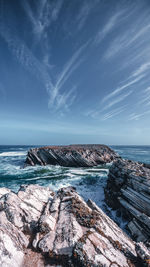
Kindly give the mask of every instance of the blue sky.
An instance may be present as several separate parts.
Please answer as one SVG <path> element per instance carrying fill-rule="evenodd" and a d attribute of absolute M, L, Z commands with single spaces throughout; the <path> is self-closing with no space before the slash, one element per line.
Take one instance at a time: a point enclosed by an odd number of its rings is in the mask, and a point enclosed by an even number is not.
<path fill-rule="evenodd" d="M 150 2 L 145 0 L 108 0 L 20 0 L 0 0 L 0 134 L 0 144 L 59 144 L 82 143 L 129 144 L 150 145 Z"/>

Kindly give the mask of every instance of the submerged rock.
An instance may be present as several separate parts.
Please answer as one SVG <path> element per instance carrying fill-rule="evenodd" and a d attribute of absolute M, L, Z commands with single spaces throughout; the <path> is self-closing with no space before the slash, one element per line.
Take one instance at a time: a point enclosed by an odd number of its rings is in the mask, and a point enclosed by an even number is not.
<path fill-rule="evenodd" d="M 130 232 L 132 237 L 137 241 L 142 241 L 149 246 L 150 244 L 150 169 L 147 165 L 133 161 L 120 159 L 114 162 L 111 167 L 109 173 L 108 179 L 107 186 L 105 190 L 105 194 L 107 203 L 115 209 L 120 208 L 126 213 L 129 219 L 128 228 Z"/>
<path fill-rule="evenodd" d="M 115 159 L 119 157 L 119 155 L 113 151 L 113 150 L 108 147 L 104 145 L 71 145 L 69 146 L 50 146 L 38 148 L 30 149 L 27 156 L 25 163 L 25 166 L 29 165 L 33 166 L 37 164 L 38 165 L 47 165 L 47 164 L 64 166 L 69 167 L 87 167 L 96 166 L 100 164 L 103 164 L 111 162 Z"/>
<path fill-rule="evenodd" d="M 17 267 L 22 266 L 26 267 L 60 266 L 69 267 L 90 266 L 96 267 L 101 266 L 123 267 L 144 266 L 148 266 L 147 260 L 150 255 L 149 250 L 145 247 L 143 243 L 135 244 L 101 209 L 97 207 L 95 203 L 90 200 L 86 203 L 77 193 L 74 188 L 70 187 L 61 189 L 56 193 L 52 192 L 49 188 L 41 187 L 37 185 L 30 185 L 28 186 L 22 186 L 18 193 L 8 192 L 0 198 L 0 266 L 5 267 L 13 266 Z"/>

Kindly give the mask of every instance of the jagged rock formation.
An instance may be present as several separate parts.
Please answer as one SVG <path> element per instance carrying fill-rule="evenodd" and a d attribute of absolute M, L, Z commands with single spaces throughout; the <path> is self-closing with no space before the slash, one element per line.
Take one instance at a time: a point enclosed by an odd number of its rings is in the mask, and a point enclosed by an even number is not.
<path fill-rule="evenodd" d="M 121 159 L 114 162 L 111 167 L 109 173 L 108 179 L 107 186 L 105 190 L 106 199 L 107 203 L 115 209 L 118 208 L 122 208 L 128 216 L 129 220 L 128 229 L 135 241 L 142 241 L 149 246 L 150 244 L 150 170 L 149 165 L 144 164 L 128 160 Z"/>
<path fill-rule="evenodd" d="M 148 266 L 148 260 L 150 257 L 150 251 L 141 243 L 135 244 L 109 217 L 90 200 L 86 203 L 76 192 L 72 187 L 60 189 L 57 193 L 53 193 L 49 188 L 41 187 L 37 185 L 32 185 L 28 186 L 22 186 L 18 193 L 8 192 L 4 192 L 0 199 L 0 267 L 13 266 L 17 267 L 21 266 L 28 267 L 59 266 L 82 267 L 97 267 L 101 266 L 110 267 L 121 267 Z"/>
<path fill-rule="evenodd" d="M 37 164 L 40 165 L 47 165 L 47 164 L 64 166 L 69 167 L 86 167 L 97 166 L 97 165 L 111 162 L 115 159 L 119 157 L 119 155 L 113 151 L 113 150 L 108 147 L 104 145 L 72 145 L 68 146 L 51 146 L 38 148 L 30 149 L 27 156 L 25 163 L 25 166 L 29 165 L 33 166 Z"/>

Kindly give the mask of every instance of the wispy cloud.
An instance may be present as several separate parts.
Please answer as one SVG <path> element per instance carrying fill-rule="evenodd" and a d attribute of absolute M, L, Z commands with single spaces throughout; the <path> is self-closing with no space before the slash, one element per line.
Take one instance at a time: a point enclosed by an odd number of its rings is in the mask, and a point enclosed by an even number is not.
<path fill-rule="evenodd" d="M 146 93 L 150 93 L 150 86 L 143 91 Z"/>
<path fill-rule="evenodd" d="M 141 63 L 140 67 L 139 67 L 132 73 L 131 77 L 135 77 L 142 74 L 148 72 L 146 71 L 150 71 L 150 62 L 146 62 L 142 64 Z"/>
<path fill-rule="evenodd" d="M 127 106 L 122 106 L 124 107 L 121 107 L 114 109 L 107 113 L 102 116 L 102 120 L 104 120 L 104 121 L 109 119 L 113 117 L 115 117 L 121 113 L 125 111 L 126 107 Z"/>
<path fill-rule="evenodd" d="M 57 79 L 56 87 L 53 84 L 50 76 L 46 70 L 45 66 L 41 63 L 39 61 L 32 53 L 25 44 L 25 43 L 15 36 L 5 27 L 1 27 L 0 30 L 0 34 L 4 39 L 8 45 L 8 47 L 11 52 L 21 65 L 36 77 L 39 81 L 43 83 L 47 91 L 49 96 L 49 108 L 53 108 L 51 104 L 55 104 L 54 105 L 57 110 L 61 107 L 65 107 L 65 109 L 69 108 L 75 98 L 75 91 L 74 93 L 75 88 L 70 90 L 71 91 L 64 92 L 60 92 L 60 90 L 64 82 L 68 79 L 71 74 L 77 67 L 77 62 L 74 66 L 73 64 L 78 57 L 81 51 L 77 51 L 67 65 L 59 77 L 58 81 Z M 54 97 L 53 99 L 54 89 L 57 87 L 57 90 L 55 94 L 56 102 L 54 103 Z"/>
<path fill-rule="evenodd" d="M 130 95 L 132 94 L 133 90 L 131 90 L 125 94 L 123 94 L 116 98 L 112 100 L 112 101 L 105 105 L 106 106 L 102 109 L 104 110 L 108 109 L 117 104 L 118 104 L 124 100 Z"/>
<path fill-rule="evenodd" d="M 49 96 L 49 100 L 48 105 L 50 109 L 54 109 L 55 111 L 63 107 L 67 110 L 72 103 L 75 99 L 75 90 L 76 86 L 70 89 L 65 89 L 64 86 L 78 67 L 80 66 L 84 59 L 84 55 L 81 55 L 87 46 L 88 42 L 86 44 L 77 49 L 74 53 L 65 64 L 61 72 L 57 75 L 57 79 L 52 84 L 51 77 L 47 74 L 54 67 L 49 61 L 49 50 L 45 49 L 44 52 L 43 63 L 49 70 L 44 74 L 45 78 L 45 85 L 47 89 Z M 28 1 L 24 1 L 24 6 L 25 10 L 31 21 L 34 31 L 37 40 L 43 40 L 43 34 L 45 42 L 48 42 L 47 33 L 47 28 L 50 27 L 52 22 L 56 22 L 58 18 L 63 4 L 63 0 L 58 0 L 53 3 L 47 0 L 43 1 L 39 0 L 37 2 L 37 12 L 33 11 Z M 85 22 L 89 14 L 91 6 L 89 2 L 84 1 L 84 4 L 82 5 L 79 13 L 77 19 L 78 20 L 77 27 L 81 29 Z"/>
<path fill-rule="evenodd" d="M 138 120 L 147 116 L 150 112 L 149 108 L 150 106 L 150 91 L 149 87 L 144 90 L 143 86 L 149 82 L 150 68 L 150 58 L 149 54 L 150 50 L 149 46 L 150 38 L 150 24 L 149 22 L 150 14 L 147 10 L 139 16 L 136 16 L 133 24 L 133 19 L 129 18 L 131 22 L 130 28 L 125 27 L 123 26 L 125 30 L 119 31 L 114 33 L 115 38 L 111 42 L 106 50 L 105 50 L 103 58 L 105 61 L 105 63 L 114 61 L 119 60 L 118 55 L 122 57 L 123 64 L 126 69 L 125 73 L 129 73 L 127 79 L 125 79 L 123 83 L 114 90 L 107 94 L 102 100 L 102 104 L 105 104 L 104 110 L 112 106 L 117 104 L 118 100 L 121 100 L 123 96 L 123 91 L 130 95 L 129 90 L 135 91 L 135 100 L 133 103 L 129 101 L 129 103 L 132 103 L 132 108 L 131 106 L 129 110 L 133 112 L 128 116 L 129 120 Z M 122 71 L 120 63 L 120 75 Z M 138 112 L 139 108 L 141 109 L 141 112 Z"/>
<path fill-rule="evenodd" d="M 50 71 L 53 66 L 54 65 L 50 63 L 51 50 L 51 46 L 49 38 L 49 34 L 50 28 L 54 22 L 56 26 L 57 21 L 63 5 L 63 0 L 50 1 L 48 0 L 38 0 L 34 2 L 34 9 L 33 7 L 33 3 L 27 0 L 23 0 L 22 3 L 23 9 L 24 7 L 25 12 L 29 19 L 31 25 L 31 29 L 33 34 L 32 45 L 35 49 L 36 46 L 40 47 L 40 54 L 41 60 Z"/>
<path fill-rule="evenodd" d="M 140 93 L 140 97 L 139 95 L 140 99 L 137 103 L 137 105 L 139 105 L 143 104 L 145 106 L 149 106 L 150 100 L 150 87 L 147 88 L 141 92 Z"/>
<path fill-rule="evenodd" d="M 74 53 L 71 57 L 67 62 L 64 67 L 61 73 L 59 74 L 55 84 L 54 85 L 51 91 L 51 98 L 49 102 L 49 105 L 54 105 L 55 102 L 58 102 L 57 98 L 59 98 L 60 91 L 61 89 L 68 80 L 70 77 L 81 64 L 82 63 L 84 59 L 84 55 L 82 54 L 87 47 L 88 43 L 88 42 L 83 45 L 77 50 Z"/>
<path fill-rule="evenodd" d="M 56 103 L 56 109 L 55 109 L 56 111 L 63 108 L 63 110 L 68 111 L 70 107 L 73 103 L 76 97 L 76 92 L 77 86 L 73 86 L 71 89 L 64 92 L 60 94 L 58 93 L 55 103 Z M 51 108 L 51 100 L 49 103 L 49 104 Z"/>
<path fill-rule="evenodd" d="M 123 95 L 119 97 L 113 101 L 105 105 L 103 109 L 101 106 L 100 106 L 96 108 L 91 109 L 85 112 L 84 115 L 92 118 L 95 119 L 106 120 L 115 117 L 126 110 L 127 104 L 121 105 L 121 107 L 119 104 L 129 96 L 132 92 L 131 90 L 128 94 Z M 120 106 L 114 108 L 115 105 L 118 105 Z M 106 112 L 104 112 L 108 109 L 110 111 Z"/>
<path fill-rule="evenodd" d="M 36 39 L 36 41 L 41 41 L 42 37 L 46 34 L 46 30 L 49 26 L 50 28 L 51 23 L 56 21 L 58 19 L 61 8 L 62 8 L 63 0 L 57 0 L 54 2 L 46 0 L 37 0 L 35 3 L 35 5 L 34 10 L 31 6 L 31 3 L 27 0 L 23 0 L 22 3 L 23 6 L 25 11 L 31 22 L 32 28 L 33 26 L 33 31 L 35 35 Z"/>
<path fill-rule="evenodd" d="M 105 96 L 102 101 L 103 102 L 104 102 L 109 99 L 115 96 L 119 93 L 125 89 L 129 88 L 130 86 L 136 83 L 142 79 L 143 79 L 145 75 L 143 75 L 145 74 L 141 75 L 135 79 L 131 80 L 130 82 L 126 83 L 123 85 L 118 87 L 113 91 Z"/>
<path fill-rule="evenodd" d="M 68 110 L 73 103 L 76 97 L 76 90 L 77 86 L 67 86 L 65 89 L 64 86 L 73 74 L 85 59 L 84 52 L 88 45 L 88 42 L 78 48 L 65 64 L 61 72 L 57 77 L 56 81 L 52 80 L 51 75 L 51 68 L 46 66 L 50 62 L 45 63 L 40 61 L 27 46 L 24 41 L 19 38 L 18 36 L 14 35 L 14 32 L 4 24 L 2 19 L 2 23 L 0 25 L 0 34 L 6 42 L 11 53 L 24 68 L 35 76 L 39 81 L 43 83 L 47 91 L 49 97 L 48 101 L 48 105 L 51 110 L 55 110 L 63 109 Z M 44 1 L 42 9 L 45 6 L 47 1 Z M 55 8 L 59 8 L 56 5 Z M 56 20 L 56 13 L 55 18 Z M 55 11 L 57 14 L 56 10 Z"/>
<path fill-rule="evenodd" d="M 146 110 L 148 111 L 145 111 L 141 113 L 134 113 L 130 114 L 129 119 L 130 120 L 138 120 L 146 115 L 149 115 L 150 114 L 150 110 Z"/>
<path fill-rule="evenodd" d="M 77 24 L 78 31 L 79 29 L 80 31 L 83 27 L 90 13 L 91 8 L 91 4 L 87 1 L 84 1 L 83 5 L 82 5 L 78 14 L 76 18 Z"/>
<path fill-rule="evenodd" d="M 94 40 L 94 43 L 98 45 L 100 42 L 112 32 L 116 30 L 116 28 L 119 33 L 119 27 L 122 26 L 127 23 L 127 22 L 134 14 L 137 10 L 137 8 L 134 3 L 130 5 L 130 9 L 128 5 L 126 5 L 121 6 L 121 7 L 118 5 L 116 9 L 114 9 L 113 13 L 109 14 L 110 15 L 106 17 L 106 22 L 100 26 L 100 30 L 98 31 Z M 135 28 L 134 26 L 133 29 L 128 29 L 127 31 L 120 34 L 115 37 L 116 33 L 115 31 L 114 34 L 113 39 L 114 39 L 111 43 L 110 47 L 114 49 L 109 49 L 107 50 L 108 54 L 104 55 L 107 57 L 107 55 L 110 56 L 114 53 L 118 51 L 118 47 L 122 49 L 122 45 L 127 46 L 133 42 L 144 33 L 148 30 L 149 26 L 147 25 L 145 28 L 140 30 L 139 32 L 135 31 L 134 32 Z M 125 38 L 128 37 L 128 39 Z M 139 25 L 140 27 L 140 22 Z"/>
<path fill-rule="evenodd" d="M 3 25 L 1 25 L 0 29 L 0 33 L 1 37 L 5 40 L 8 46 L 8 47 L 11 52 L 16 58 L 23 67 L 25 68 L 39 79 L 45 82 L 45 81 L 49 80 L 49 84 L 51 84 L 52 86 L 51 80 L 49 76 L 46 72 L 44 67 L 39 61 L 33 54 L 30 49 L 26 46 L 26 44 L 12 33 L 12 31 L 11 31 Z"/>
<path fill-rule="evenodd" d="M 59 15 L 61 9 L 63 4 L 63 0 L 58 0 L 55 4 L 52 11 L 52 20 L 55 21 L 58 19 Z"/>
<path fill-rule="evenodd" d="M 94 118 L 96 118 L 101 117 L 103 121 L 104 120 L 108 119 L 120 114 L 122 112 L 126 110 L 127 105 L 122 106 L 122 104 L 120 108 L 120 103 L 126 100 L 134 91 L 129 88 L 139 81 L 143 79 L 145 75 L 143 74 L 140 75 L 134 79 L 130 80 L 129 82 L 125 83 L 121 86 L 118 87 L 110 93 L 105 96 L 101 101 L 99 105 L 95 108 L 88 111 L 85 115 Z M 109 109 L 111 110 L 105 114 L 104 112 Z M 125 93 L 123 93 L 121 92 L 125 90 L 126 90 Z M 103 115 L 103 116 L 100 115 L 104 114 Z"/>
<path fill-rule="evenodd" d="M 84 97 L 88 90 L 87 97 L 90 111 L 85 114 L 95 119 L 107 120 L 117 116 L 129 108 L 133 118 L 140 118 L 141 114 L 147 115 L 146 110 L 138 114 L 134 108 L 140 105 L 149 107 L 150 101 L 150 92 L 148 88 L 148 78 L 150 67 L 149 45 L 150 39 L 150 25 L 148 12 L 145 8 L 140 14 L 140 3 L 135 11 L 132 4 L 124 3 L 122 7 L 119 3 L 110 5 L 105 4 L 98 0 L 84 0 L 74 4 L 70 0 L 67 6 L 64 0 L 54 0 L 56 1 L 42 0 L 31 1 L 29 0 L 22 0 L 21 5 L 23 6 L 25 19 L 15 20 L 13 14 L 14 25 L 9 25 L 11 20 L 4 19 L 0 26 L 0 33 L 12 54 L 19 63 L 42 83 L 42 87 L 47 90 L 48 108 L 56 113 L 63 110 L 68 111 L 75 102 L 81 90 Z M 126 64 L 126 72 L 119 72 L 118 76 L 113 76 L 117 64 L 119 70 L 120 64 Z M 27 27 L 22 35 L 19 32 L 26 18 Z M 86 82 L 82 77 L 82 66 L 85 66 L 83 73 L 87 73 Z M 100 73 L 97 72 L 99 65 L 95 67 L 99 59 L 101 66 Z M 29 37 L 24 35 L 31 25 Z M 20 27 L 16 27 L 18 21 L 23 23 Z M 75 79 L 79 70 L 81 70 L 81 75 Z M 82 88 L 79 87 L 80 81 L 84 83 Z M 85 109 L 86 103 L 79 103 Z M 82 64 L 86 58 L 88 64 Z M 91 38 L 90 46 L 87 38 Z M 64 32 L 68 39 L 64 39 Z M 72 35 L 67 33 L 68 28 Z M 16 31 L 13 31 L 13 26 L 15 26 Z M 99 14 L 103 15 L 99 19 Z M 132 103 L 132 108 L 128 106 Z M 94 33 L 97 28 L 97 34 Z M 121 57 L 116 57 L 121 54 Z"/>
<path fill-rule="evenodd" d="M 80 31 L 85 26 L 86 22 L 90 15 L 92 11 L 98 3 L 100 1 L 95 0 L 91 1 L 85 0 L 83 1 L 81 1 L 81 3 L 78 14 L 76 17 L 75 22 L 77 26 L 77 30 Z"/>
<path fill-rule="evenodd" d="M 128 48 L 134 48 L 132 47 L 133 45 L 137 48 L 136 49 L 148 41 L 149 41 L 150 28 L 150 24 L 144 25 L 138 25 L 140 28 L 137 27 L 136 24 L 133 26 L 131 26 L 131 28 L 122 33 L 122 32 L 118 34 L 114 40 L 111 43 L 106 51 L 104 55 L 104 59 L 108 60 L 115 56 L 121 52 L 125 51 Z M 144 37 L 144 38 L 141 37 L 145 36 Z"/>
<path fill-rule="evenodd" d="M 109 63 L 108 59 L 112 60 L 113 56 L 115 61 L 117 56 L 121 52 L 127 51 L 131 56 L 133 64 L 138 59 L 144 59 L 138 62 L 138 68 L 136 63 L 134 66 L 135 70 L 133 72 L 133 66 L 129 69 L 128 78 L 123 81 L 119 81 L 118 86 L 110 92 L 107 91 L 107 93 L 102 99 L 100 103 L 94 108 L 89 110 L 85 115 L 90 116 L 93 118 L 98 118 L 103 113 L 103 120 L 110 118 L 117 115 L 122 112 L 122 101 L 125 105 L 127 100 L 130 102 L 129 96 L 135 91 L 135 86 L 140 88 L 139 84 L 144 84 L 145 78 L 146 78 L 150 68 L 150 63 L 149 59 L 145 60 L 145 55 L 148 50 L 147 50 L 150 39 L 148 34 L 150 31 L 150 24 L 148 19 L 149 15 L 148 11 L 144 11 L 141 16 L 135 18 L 136 22 L 137 23 L 133 23 L 133 18 L 137 11 L 139 15 L 139 5 L 136 9 L 129 10 L 128 6 L 121 9 L 118 8 L 116 12 L 110 16 L 106 23 L 103 25 L 95 37 L 94 44 L 98 45 L 107 37 L 112 33 L 114 38 L 105 40 L 107 44 L 110 39 L 111 41 L 108 46 L 104 51 L 103 60 L 105 60 L 105 64 Z M 147 96 L 146 92 L 144 92 L 145 98 L 141 98 L 144 104 L 148 106 L 148 101 L 145 100 Z M 132 21 L 130 28 L 126 27 L 128 21 Z M 105 114 L 103 112 L 107 110 L 110 110 Z M 125 110 L 127 106 L 124 106 L 123 110 Z M 146 52 L 142 49 L 146 48 Z M 136 101 L 133 106 L 136 105 L 137 101 Z M 130 62 L 130 57 L 128 58 L 129 62 Z"/>
<path fill-rule="evenodd" d="M 123 13 L 125 12 L 123 11 L 119 11 L 117 12 L 111 16 L 103 27 L 104 28 L 100 29 L 96 35 L 95 39 L 94 40 L 94 44 L 98 45 L 115 27 L 117 24 L 118 26 L 118 21 Z"/>
<path fill-rule="evenodd" d="M 33 31 L 36 38 L 36 42 L 41 40 L 41 38 L 46 26 L 48 25 L 48 21 L 46 20 L 42 20 L 41 14 L 43 14 L 45 7 L 47 3 L 47 1 L 43 1 L 43 2 L 42 6 L 40 1 L 37 1 L 40 7 L 40 14 L 39 12 L 35 12 L 36 11 L 35 8 L 33 12 L 33 10 L 30 5 L 29 1 L 23 0 L 22 3 L 24 9 L 26 13 L 30 20 Z"/>
<path fill-rule="evenodd" d="M 95 109 L 97 110 L 93 109 L 92 111 L 92 109 L 85 112 L 84 115 L 88 117 L 90 116 L 91 118 L 103 121 L 107 120 L 111 118 L 115 117 L 126 110 L 127 105 L 122 105 L 124 106 L 118 107 L 113 109 L 108 112 L 105 113 L 104 111 L 100 109 Z"/>
<path fill-rule="evenodd" d="M 101 104 L 97 107 L 92 110 L 92 109 L 86 112 L 85 115 L 94 118 L 94 119 L 99 118 L 102 120 L 106 120 L 115 117 L 124 111 L 126 110 L 127 104 L 123 105 L 120 106 L 120 103 L 127 99 L 133 92 L 133 90 L 130 90 L 130 91 L 124 94 L 119 95 L 121 96 L 116 97 L 110 101 L 105 102 L 104 106 L 103 103 L 103 101 L 101 101 Z M 108 110 L 110 111 L 105 113 L 106 110 Z"/>

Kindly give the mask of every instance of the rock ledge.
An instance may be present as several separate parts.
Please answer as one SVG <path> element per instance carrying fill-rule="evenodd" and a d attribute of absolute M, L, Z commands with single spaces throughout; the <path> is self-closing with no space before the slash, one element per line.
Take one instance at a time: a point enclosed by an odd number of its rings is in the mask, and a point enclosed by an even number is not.
<path fill-rule="evenodd" d="M 149 166 L 145 164 L 123 159 L 119 159 L 113 163 L 109 171 L 108 181 L 107 182 L 107 186 L 105 190 L 105 194 L 108 205 L 116 209 L 122 210 L 129 219 L 128 228 L 134 240 L 139 241 L 143 241 L 149 248 L 150 244 L 150 170 Z"/>

